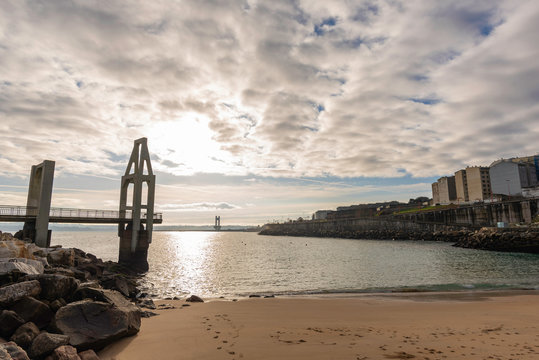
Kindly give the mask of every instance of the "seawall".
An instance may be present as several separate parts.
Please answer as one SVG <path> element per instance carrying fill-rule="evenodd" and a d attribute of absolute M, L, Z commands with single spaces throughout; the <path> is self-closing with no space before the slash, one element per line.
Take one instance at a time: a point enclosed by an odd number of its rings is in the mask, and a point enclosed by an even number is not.
<path fill-rule="evenodd" d="M 501 229 L 495 229 L 497 222 L 524 224 L 531 224 L 538 216 L 538 199 L 526 199 L 528 200 L 488 204 L 479 204 L 463 207 L 448 208 L 443 210 L 366 218 L 301 221 L 297 221 L 279 224 L 267 224 L 262 228 L 261 235 L 272 235 L 326 237 L 361 239 L 384 239 L 438 241 L 454 242 L 456 246 L 491 250 L 539 253 L 539 228 L 530 227 Z"/>

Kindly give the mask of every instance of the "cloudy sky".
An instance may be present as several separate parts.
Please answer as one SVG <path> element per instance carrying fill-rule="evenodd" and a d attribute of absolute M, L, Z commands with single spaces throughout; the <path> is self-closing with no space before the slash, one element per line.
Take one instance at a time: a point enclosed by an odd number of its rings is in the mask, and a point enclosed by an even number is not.
<path fill-rule="evenodd" d="M 500 1 L 296 0 L 91 1 L 65 0 L 29 1 L 0 1 L 0 204 L 25 205 L 30 166 L 45 159 L 56 160 L 53 207 L 118 209 L 119 180 L 124 171 L 135 138 L 147 137 L 157 181 L 157 211 L 163 211 L 166 224 L 208 224 L 219 214 L 223 224 L 255 224 L 310 215 L 314 210 L 365 202 L 400 200 L 430 194 L 430 182 L 468 165 L 487 165 L 498 158 L 533 154 L 539 152 L 539 2 L 532 0 Z"/>

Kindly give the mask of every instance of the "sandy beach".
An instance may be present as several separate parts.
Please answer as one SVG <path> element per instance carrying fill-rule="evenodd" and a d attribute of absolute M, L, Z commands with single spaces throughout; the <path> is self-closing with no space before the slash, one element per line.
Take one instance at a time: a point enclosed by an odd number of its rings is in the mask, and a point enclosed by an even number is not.
<path fill-rule="evenodd" d="M 489 292 L 434 293 L 346 296 L 286 298 L 256 298 L 237 301 L 221 300 L 185 305 L 185 301 L 160 301 L 160 305 L 174 305 L 174 309 L 155 310 L 159 315 L 144 320 L 139 335 L 124 339 L 102 350 L 99 354 L 102 359 L 130 360 L 145 359 L 388 359 L 537 359 L 539 355 L 539 291 L 514 291 L 501 293 Z"/>

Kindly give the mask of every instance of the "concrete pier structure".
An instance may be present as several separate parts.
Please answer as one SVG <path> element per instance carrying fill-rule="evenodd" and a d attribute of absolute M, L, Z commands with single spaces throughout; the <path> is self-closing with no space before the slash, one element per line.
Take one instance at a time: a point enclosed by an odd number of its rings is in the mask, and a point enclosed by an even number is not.
<path fill-rule="evenodd" d="M 154 214 L 155 176 L 153 173 L 146 138 L 141 138 L 134 141 L 134 145 L 128 165 L 124 176 L 122 176 L 119 212 L 120 212 L 120 218 L 128 219 L 127 212 L 131 213 L 130 219 L 119 223 L 118 232 L 120 239 L 119 262 L 132 268 L 139 271 L 145 271 L 148 269 L 147 254 L 149 245 L 152 239 L 153 221 Z M 145 209 L 146 229 L 141 220 L 141 209 Z M 146 193 L 146 198 L 143 203 L 143 194 Z M 130 191 L 132 191 L 132 196 L 129 198 Z"/>
<path fill-rule="evenodd" d="M 27 210 L 31 215 L 35 215 L 35 219 L 25 221 L 23 229 L 24 237 L 29 238 L 38 246 L 43 247 L 47 247 L 50 245 L 51 233 L 48 229 L 54 175 L 55 161 L 45 160 L 40 164 L 32 166 L 27 199 Z"/>

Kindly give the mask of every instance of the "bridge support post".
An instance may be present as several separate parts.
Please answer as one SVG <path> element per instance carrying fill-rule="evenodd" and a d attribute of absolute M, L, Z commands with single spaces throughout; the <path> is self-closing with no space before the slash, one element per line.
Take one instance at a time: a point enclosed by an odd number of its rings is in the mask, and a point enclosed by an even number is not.
<path fill-rule="evenodd" d="M 138 272 L 146 272 L 149 268 L 147 257 L 149 245 L 149 239 L 148 232 L 141 224 L 140 230 L 136 231 L 133 230 L 130 222 L 121 232 L 120 238 L 119 255 L 119 263 L 126 265 Z M 136 248 L 134 252 L 132 251 L 131 246 L 133 234 L 135 231 L 137 238 Z"/>
<path fill-rule="evenodd" d="M 125 221 L 119 223 L 118 232 L 120 239 L 120 245 L 119 262 L 132 267 L 137 270 L 145 271 L 148 269 L 147 256 L 148 247 L 152 239 L 154 209 L 155 177 L 153 174 L 146 138 L 141 138 L 134 141 L 134 145 L 126 171 L 121 181 L 121 188 L 119 214 L 121 219 L 125 219 Z M 132 197 L 129 198 L 130 185 L 132 185 Z M 142 224 L 142 220 L 146 221 L 146 230 Z M 146 198 L 143 203 L 143 194 L 146 193 Z M 145 214 L 140 213 L 143 209 L 147 210 Z"/>
<path fill-rule="evenodd" d="M 40 164 L 32 166 L 27 201 L 27 215 L 36 215 L 36 220 L 26 221 L 23 228 L 23 236 L 31 239 L 40 247 L 46 247 L 50 246 L 51 232 L 48 228 L 51 202 L 55 163 L 54 161 L 46 160 Z"/>

